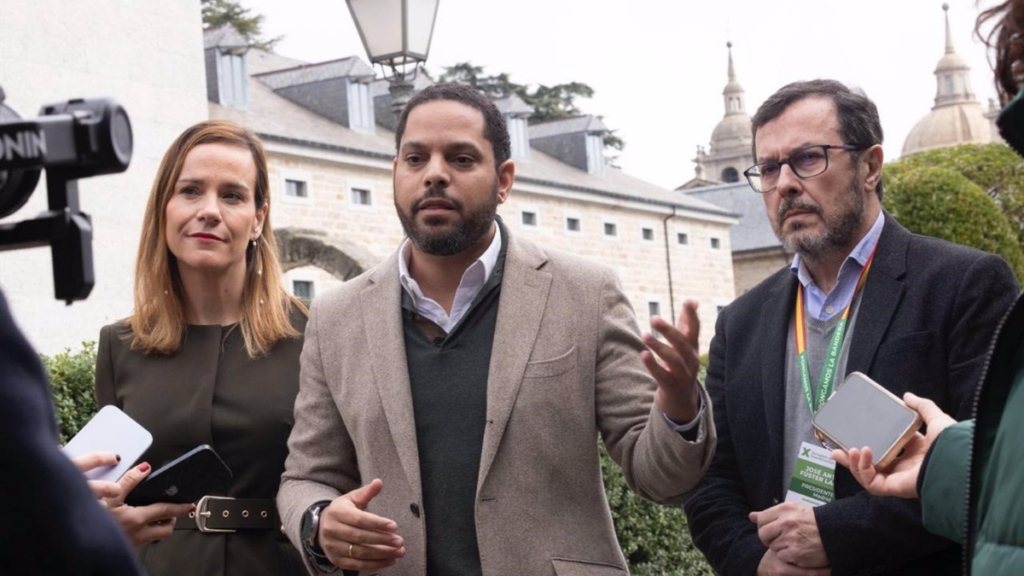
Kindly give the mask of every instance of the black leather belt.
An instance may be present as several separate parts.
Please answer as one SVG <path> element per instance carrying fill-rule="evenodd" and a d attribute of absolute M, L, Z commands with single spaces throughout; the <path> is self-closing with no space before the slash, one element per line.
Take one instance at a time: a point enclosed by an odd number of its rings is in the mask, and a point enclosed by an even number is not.
<path fill-rule="evenodd" d="M 228 533 L 240 530 L 278 530 L 281 526 L 274 499 L 258 498 L 251 499 L 216 496 L 205 496 L 197 502 L 195 511 L 189 514 L 189 519 L 181 518 L 175 524 L 175 530 L 198 530 L 205 533 Z"/>

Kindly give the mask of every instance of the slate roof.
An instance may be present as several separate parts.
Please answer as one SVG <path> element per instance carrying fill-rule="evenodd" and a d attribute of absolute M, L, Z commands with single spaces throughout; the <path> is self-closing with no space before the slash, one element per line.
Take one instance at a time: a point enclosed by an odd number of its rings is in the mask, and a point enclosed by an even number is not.
<path fill-rule="evenodd" d="M 379 96 L 390 95 L 389 88 L 389 81 L 385 78 L 376 78 L 371 84 L 371 97 L 375 98 Z M 413 80 L 414 89 L 418 91 L 435 84 L 426 74 L 421 72 L 416 75 Z"/>
<path fill-rule="evenodd" d="M 231 25 L 226 25 L 211 29 L 204 31 L 204 49 L 216 47 L 233 48 L 247 47 L 249 45 L 247 40 Z"/>
<path fill-rule="evenodd" d="M 509 94 L 509 95 L 499 98 L 493 100 L 494 104 L 502 114 L 517 116 L 529 116 L 534 112 L 534 108 L 528 104 L 516 94 Z"/>
<path fill-rule="evenodd" d="M 711 203 L 739 216 L 739 222 L 731 227 L 730 231 L 732 252 L 741 252 L 780 247 L 781 243 L 772 230 L 765 208 L 762 196 L 751 189 L 747 182 L 740 182 L 692 189 L 684 191 L 687 196 Z"/>
<path fill-rule="evenodd" d="M 357 57 L 353 56 L 345 58 L 316 64 L 304 64 L 283 69 L 266 72 L 259 74 L 250 74 L 272 89 L 276 89 L 343 77 L 366 78 L 372 78 L 375 74 L 374 70 Z"/>
<path fill-rule="evenodd" d="M 208 102 L 211 117 L 232 120 L 253 130 L 265 140 L 295 144 L 391 161 L 395 154 L 394 133 L 379 125 L 374 134 L 353 130 L 317 114 L 275 93 L 265 80 L 278 76 L 267 72 L 318 68 L 252 47 L 247 54 L 247 64 L 250 72 L 249 91 L 250 103 L 245 109 Z M 517 181 L 626 200 L 685 209 L 718 216 L 735 217 L 733 213 L 696 197 L 669 190 L 629 175 L 616 168 L 608 167 L 600 177 L 575 168 L 535 149 L 531 149 L 529 159 L 517 159 Z M 596 117 L 581 117 L 539 125 L 562 124 L 570 127 L 602 125 Z M 354 57 L 323 64 L 339 67 Z M 360 70 L 356 64 L 349 62 L 350 70 Z"/>
<path fill-rule="evenodd" d="M 529 126 L 529 137 L 532 139 L 565 134 L 569 134 L 581 132 L 607 132 L 607 128 L 600 119 L 592 115 L 585 115 L 575 117 L 541 123 Z"/>

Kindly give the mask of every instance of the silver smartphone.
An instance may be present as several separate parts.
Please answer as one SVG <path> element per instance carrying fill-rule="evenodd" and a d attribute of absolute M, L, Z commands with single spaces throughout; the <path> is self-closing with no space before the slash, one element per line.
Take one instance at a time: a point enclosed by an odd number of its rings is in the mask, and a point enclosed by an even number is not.
<path fill-rule="evenodd" d="M 896 457 L 906 443 L 920 428 L 922 420 L 919 414 L 905 405 L 900 399 L 862 373 L 853 371 L 812 418 L 812 426 L 842 449 L 870 447 L 873 454 L 873 465 L 884 467 Z"/>
<path fill-rule="evenodd" d="M 105 406 L 63 447 L 63 452 L 70 458 L 93 452 L 114 452 L 122 457 L 117 465 L 98 468 L 90 471 L 85 474 L 88 479 L 98 480 L 117 481 L 146 451 L 152 443 L 152 435 L 144 428 L 115 406 Z"/>

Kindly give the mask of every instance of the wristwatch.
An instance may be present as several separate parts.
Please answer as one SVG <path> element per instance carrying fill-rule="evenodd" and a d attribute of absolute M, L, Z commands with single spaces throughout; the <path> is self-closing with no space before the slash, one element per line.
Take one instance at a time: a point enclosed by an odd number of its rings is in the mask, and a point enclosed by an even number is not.
<path fill-rule="evenodd" d="M 307 509 L 303 515 L 300 528 L 300 537 L 303 544 L 313 554 L 321 555 L 324 553 L 317 543 L 319 530 L 320 516 L 320 512 L 330 504 L 330 501 L 321 501 L 314 504 Z"/>

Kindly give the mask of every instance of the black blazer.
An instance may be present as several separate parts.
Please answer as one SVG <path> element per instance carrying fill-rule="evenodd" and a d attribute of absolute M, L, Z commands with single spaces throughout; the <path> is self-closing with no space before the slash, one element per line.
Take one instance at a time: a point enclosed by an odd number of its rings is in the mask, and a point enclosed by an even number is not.
<path fill-rule="evenodd" d="M 943 410 L 962 420 L 971 417 L 971 402 L 990 343 L 1001 318 L 1018 294 L 1017 282 L 1007 264 L 999 257 L 936 239 L 911 234 L 886 213 L 880 243 L 865 286 L 851 342 L 846 372 L 862 371 L 900 397 L 906 390 L 935 401 Z M 685 506 L 693 539 L 718 573 L 727 576 L 752 576 L 765 550 L 747 513 L 763 510 L 784 500 L 786 489 L 782 484 L 785 358 L 798 280 L 787 266 L 729 305 L 718 317 L 706 382 L 713 404 L 719 445 L 710 469 Z M 926 532 L 921 523 L 919 501 L 874 497 L 864 491 L 844 467 L 837 467 L 835 501 L 815 509 L 815 517 L 834 576 L 850 574 L 957 574 L 960 567 L 959 550 L 952 542 Z"/>
<path fill-rule="evenodd" d="M 40 360 L 16 327 L 2 294 L 0 294 L 0 477 L 3 483 L 0 502 L 0 574 L 37 574 L 135 576 L 140 574 L 128 544 L 112 517 L 97 503 L 82 474 L 60 451 L 49 387 Z"/>

